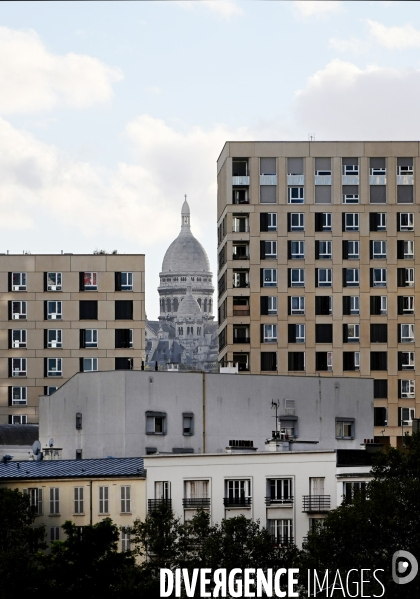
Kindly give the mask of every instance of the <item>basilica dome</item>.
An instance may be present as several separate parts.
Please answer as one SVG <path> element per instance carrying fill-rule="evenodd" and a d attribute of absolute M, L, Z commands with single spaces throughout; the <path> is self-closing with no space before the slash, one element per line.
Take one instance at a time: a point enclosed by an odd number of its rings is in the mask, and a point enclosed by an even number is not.
<path fill-rule="evenodd" d="M 187 291 L 187 295 L 185 297 L 181 302 L 177 313 L 177 317 L 190 316 L 194 317 L 195 316 L 201 316 L 202 313 L 199 305 L 195 298 L 190 294 L 192 293 Z"/>

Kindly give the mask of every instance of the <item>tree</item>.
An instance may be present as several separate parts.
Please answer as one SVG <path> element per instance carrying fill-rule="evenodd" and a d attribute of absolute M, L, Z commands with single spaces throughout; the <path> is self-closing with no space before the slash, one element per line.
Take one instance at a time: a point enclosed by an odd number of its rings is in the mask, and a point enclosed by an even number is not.
<path fill-rule="evenodd" d="M 322 526 L 308 536 L 308 542 L 304 549 L 302 565 L 309 568 L 339 570 L 344 573 L 353 568 L 359 569 L 366 568 L 385 570 L 379 576 L 386 589 L 386 597 L 410 599 L 420 595 L 420 579 L 419 575 L 412 583 L 396 585 L 392 580 L 391 566 L 393 553 L 404 549 L 420 559 L 420 432 L 411 436 L 405 436 L 405 449 L 390 448 L 385 452 L 379 452 L 375 457 L 372 472 L 373 478 L 364 491 L 355 493 L 352 499 L 345 501 L 341 506 L 329 513 Z M 371 595 L 376 594 L 380 596 L 383 590 L 377 583 L 368 588 Z M 342 593 L 338 592 L 336 596 L 343 597 Z"/>

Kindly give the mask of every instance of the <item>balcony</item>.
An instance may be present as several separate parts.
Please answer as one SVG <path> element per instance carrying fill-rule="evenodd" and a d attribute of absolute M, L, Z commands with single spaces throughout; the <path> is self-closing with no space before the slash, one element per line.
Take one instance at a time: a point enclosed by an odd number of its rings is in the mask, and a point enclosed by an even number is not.
<path fill-rule="evenodd" d="M 407 174 L 408 175 L 397 175 L 397 185 L 413 185 L 414 183 L 414 176 L 412 173 L 411 175 Z"/>
<path fill-rule="evenodd" d="M 280 506 L 291 507 L 291 506 L 294 502 L 294 497 L 292 496 L 276 498 L 273 498 L 269 496 L 266 496 L 265 501 L 266 506 L 271 506 L 275 507 Z"/>
<path fill-rule="evenodd" d="M 314 180 L 315 185 L 331 185 L 332 183 L 332 176 L 330 175 L 315 175 Z"/>
<path fill-rule="evenodd" d="M 273 186 L 277 185 L 277 175 L 275 174 L 267 175 L 269 174 L 263 175 L 261 173 L 260 178 L 260 185 L 271 185 Z"/>
<path fill-rule="evenodd" d="M 250 184 L 250 179 L 249 175 L 247 176 L 244 175 L 240 176 L 233 176 L 232 179 L 232 185 L 235 186 L 249 186 Z"/>
<path fill-rule="evenodd" d="M 359 185 L 359 175 L 353 174 L 345 174 L 347 175 L 342 175 L 342 185 Z"/>
<path fill-rule="evenodd" d="M 317 513 L 328 512 L 330 508 L 331 504 L 331 500 L 329 495 L 310 495 L 308 496 L 303 496 L 303 507 L 302 511 L 308 513 Z"/>
<path fill-rule="evenodd" d="M 233 343 L 236 344 L 249 344 L 250 342 L 250 337 L 246 337 L 244 336 L 242 337 L 236 337 L 233 339 Z"/>
<path fill-rule="evenodd" d="M 210 498 L 184 498 L 183 501 L 183 507 L 186 508 L 198 509 L 201 508 L 209 508 L 210 506 Z"/>
<path fill-rule="evenodd" d="M 248 288 L 249 286 L 249 281 L 240 279 L 241 280 L 235 280 L 233 283 L 233 288 Z"/>
<path fill-rule="evenodd" d="M 225 507 L 234 508 L 250 508 L 252 503 L 252 498 L 250 497 L 224 497 L 223 502 Z"/>
<path fill-rule="evenodd" d="M 163 498 L 159 499 L 149 499 L 148 502 L 148 511 L 149 513 L 154 511 L 158 509 L 162 506 L 165 506 L 168 510 L 172 509 L 172 500 L 170 499 L 166 499 Z"/>
<path fill-rule="evenodd" d="M 287 177 L 287 185 L 290 186 L 296 186 L 294 185 L 303 186 L 304 184 L 304 175 L 302 174 L 297 175 L 295 174 L 288 174 Z"/>
<path fill-rule="evenodd" d="M 370 175 L 369 178 L 369 184 L 372 185 L 386 185 L 386 174 L 381 174 L 383 175 Z"/>
<path fill-rule="evenodd" d="M 274 542 L 275 546 L 284 546 L 294 544 L 294 537 L 292 536 L 284 535 L 280 535 L 278 536 L 274 536 Z"/>
<path fill-rule="evenodd" d="M 250 307 L 245 305 L 243 306 L 233 306 L 233 316 L 249 316 L 250 314 Z"/>

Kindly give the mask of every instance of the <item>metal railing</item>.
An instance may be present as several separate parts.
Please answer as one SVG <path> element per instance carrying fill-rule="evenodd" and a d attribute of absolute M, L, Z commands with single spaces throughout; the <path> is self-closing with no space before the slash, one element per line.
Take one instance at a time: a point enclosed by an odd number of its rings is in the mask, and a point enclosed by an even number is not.
<path fill-rule="evenodd" d="M 250 497 L 225 497 L 223 501 L 225 507 L 250 507 L 252 502 L 252 498 Z"/>
<path fill-rule="evenodd" d="M 151 512 L 163 505 L 168 509 L 172 509 L 172 500 L 170 499 L 166 499 L 162 498 L 160 499 L 149 499 L 148 502 L 148 511 Z"/>
<path fill-rule="evenodd" d="M 249 344 L 250 342 L 250 337 L 237 337 L 233 339 L 233 343 L 236 344 Z"/>
<path fill-rule="evenodd" d="M 210 505 L 210 498 L 184 498 L 183 501 L 183 507 L 186 508 L 202 508 L 209 507 Z"/>
<path fill-rule="evenodd" d="M 273 498 L 266 495 L 265 502 L 267 506 L 272 505 L 289 505 L 293 504 L 294 500 L 294 497 L 292 496 L 276 498 Z"/>
<path fill-rule="evenodd" d="M 331 505 L 331 497 L 328 495 L 311 495 L 307 496 L 303 496 L 303 512 L 308 512 L 319 513 L 324 512 L 329 510 Z"/>

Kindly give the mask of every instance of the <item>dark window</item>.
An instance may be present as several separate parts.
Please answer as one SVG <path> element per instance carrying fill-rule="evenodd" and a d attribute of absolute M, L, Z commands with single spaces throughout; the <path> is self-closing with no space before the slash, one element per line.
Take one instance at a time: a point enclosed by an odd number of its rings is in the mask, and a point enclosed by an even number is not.
<path fill-rule="evenodd" d="M 268 231 L 268 214 L 266 213 L 260 213 L 260 231 Z"/>
<path fill-rule="evenodd" d="M 115 358 L 115 370 L 133 370 L 133 358 L 130 358 L 119 357 Z"/>
<path fill-rule="evenodd" d="M 261 371 L 276 371 L 277 369 L 277 353 L 275 352 L 262 352 L 261 355 Z"/>
<path fill-rule="evenodd" d="M 385 204 L 386 202 L 386 185 L 371 185 L 370 188 L 370 203 L 375 204 Z"/>
<path fill-rule="evenodd" d="M 397 185 L 397 203 L 413 203 L 413 185 Z"/>
<path fill-rule="evenodd" d="M 387 324 L 370 324 L 370 343 L 387 343 Z"/>
<path fill-rule="evenodd" d="M 97 320 L 98 316 L 98 302 L 93 300 L 81 300 L 79 303 L 80 320 Z"/>
<path fill-rule="evenodd" d="M 305 371 L 305 352 L 288 352 L 288 371 Z"/>
<path fill-rule="evenodd" d="M 387 370 L 387 352 L 371 352 L 370 355 L 370 369 L 373 370 Z"/>
<path fill-rule="evenodd" d="M 316 343 L 332 343 L 332 324 L 316 324 Z"/>
<path fill-rule="evenodd" d="M 76 428 L 77 430 L 81 430 L 82 428 L 82 413 L 78 412 L 77 414 L 76 412 Z"/>
<path fill-rule="evenodd" d="M 378 315 L 382 314 L 382 296 L 371 296 L 370 299 L 370 314 L 373 315 Z"/>
<path fill-rule="evenodd" d="M 328 352 L 316 352 L 316 370 L 319 371 L 325 371 L 329 370 L 328 365 Z"/>
<path fill-rule="evenodd" d="M 327 315 L 331 314 L 331 304 L 332 300 L 331 296 L 316 296 L 315 299 L 315 314 L 318 315 Z"/>
<path fill-rule="evenodd" d="M 115 300 L 115 320 L 133 320 L 133 300 Z"/>
<path fill-rule="evenodd" d="M 131 329 L 115 329 L 115 348 L 128 348 L 132 346 L 131 344 L 131 340 L 132 336 Z"/>
<path fill-rule="evenodd" d="M 374 410 L 374 426 L 387 426 L 387 408 L 383 407 L 375 407 Z"/>
<path fill-rule="evenodd" d="M 227 342 L 226 337 L 227 327 L 225 327 L 219 334 L 218 341 L 219 339 L 219 351 L 220 351 L 226 346 Z"/>
<path fill-rule="evenodd" d="M 398 313 L 399 315 L 410 314 L 414 314 L 414 296 L 398 296 L 397 299 L 398 309 Z"/>
<path fill-rule="evenodd" d="M 346 371 L 355 371 L 356 369 L 356 361 L 355 357 L 358 352 L 343 352 L 343 370 Z"/>
<path fill-rule="evenodd" d="M 76 452 L 76 458 L 74 459 L 78 460 L 82 460 L 82 449 L 77 449 Z"/>
<path fill-rule="evenodd" d="M 374 398 L 377 399 L 383 399 L 388 397 L 388 380 L 386 379 L 375 379 L 374 382 Z"/>

